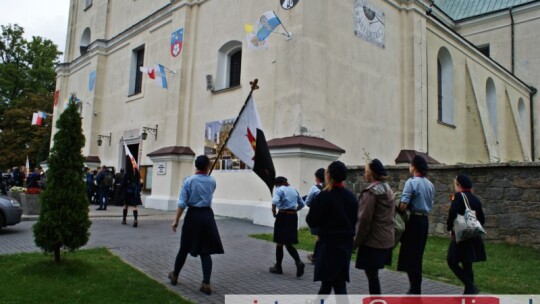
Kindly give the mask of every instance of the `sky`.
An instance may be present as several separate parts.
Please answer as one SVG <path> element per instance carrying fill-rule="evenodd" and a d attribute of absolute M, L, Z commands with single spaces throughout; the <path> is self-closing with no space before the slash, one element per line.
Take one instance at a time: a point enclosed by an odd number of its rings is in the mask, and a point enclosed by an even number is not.
<path fill-rule="evenodd" d="M 40 36 L 52 40 L 58 47 L 58 51 L 65 52 L 65 47 L 69 9 L 69 0 L 0 0 L 0 25 L 17 24 L 25 29 L 24 37 L 30 41 L 32 36 Z M 63 61 L 63 55 L 60 60 Z"/>

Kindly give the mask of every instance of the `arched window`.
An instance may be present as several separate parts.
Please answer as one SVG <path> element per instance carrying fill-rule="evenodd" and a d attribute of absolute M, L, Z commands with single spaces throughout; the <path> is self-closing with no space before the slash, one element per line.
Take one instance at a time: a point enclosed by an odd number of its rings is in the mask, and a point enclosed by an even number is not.
<path fill-rule="evenodd" d="M 525 103 L 523 99 L 521 98 L 519 98 L 518 105 L 518 110 L 520 121 L 520 126 L 523 131 L 526 130 L 526 112 Z"/>
<path fill-rule="evenodd" d="M 454 125 L 455 121 L 454 106 L 454 90 L 453 67 L 452 59 L 448 50 L 444 47 L 440 49 L 437 60 L 438 80 L 438 121 L 448 124 Z"/>
<path fill-rule="evenodd" d="M 219 90 L 237 86 L 241 85 L 240 84 L 241 69 L 242 51 L 242 46 L 241 42 L 237 41 L 229 41 L 220 48 L 218 52 L 218 63 L 215 87 L 214 90 Z"/>
<path fill-rule="evenodd" d="M 91 40 L 91 32 L 89 28 L 87 26 L 83 32 L 80 43 L 80 55 L 84 55 L 87 51 Z"/>
<path fill-rule="evenodd" d="M 497 137 L 497 111 L 496 94 L 495 85 L 492 79 L 488 78 L 486 85 L 486 99 L 489 117 L 495 136 Z"/>

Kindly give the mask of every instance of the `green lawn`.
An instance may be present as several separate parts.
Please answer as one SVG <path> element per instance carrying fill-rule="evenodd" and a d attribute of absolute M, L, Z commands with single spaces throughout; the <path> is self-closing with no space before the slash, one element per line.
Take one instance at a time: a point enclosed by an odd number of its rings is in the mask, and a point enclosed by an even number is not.
<path fill-rule="evenodd" d="M 494 294 L 540 294 L 540 251 L 534 249 L 505 244 L 486 242 L 487 262 L 474 263 L 475 279 L 476 284 L 482 292 Z M 455 277 L 446 264 L 446 256 L 449 239 L 441 237 L 429 237 L 424 256 L 424 277 L 461 286 L 461 282 Z M 309 251 L 313 251 L 314 238 L 307 229 L 299 229 L 299 243 L 297 248 Z M 393 265 L 387 268 L 396 271 L 397 259 L 399 247 L 393 251 Z M 272 241 L 272 234 L 258 234 L 251 237 Z M 354 254 L 353 259 L 357 259 Z"/>
<path fill-rule="evenodd" d="M 56 265 L 52 256 L 36 253 L 26 253 L 7 255 L 0 255 L 0 302 L 4 304 L 13 303 L 136 303 L 190 303 L 151 278 L 130 266 L 104 248 L 81 250 L 70 253 L 62 253 L 62 264 Z"/>

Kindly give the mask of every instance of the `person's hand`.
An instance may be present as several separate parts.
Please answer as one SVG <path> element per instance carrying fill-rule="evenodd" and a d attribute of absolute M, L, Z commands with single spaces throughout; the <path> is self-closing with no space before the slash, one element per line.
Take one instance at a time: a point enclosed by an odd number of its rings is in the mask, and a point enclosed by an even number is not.
<path fill-rule="evenodd" d="M 449 232 L 451 239 L 451 240 L 455 240 L 455 234 L 451 231 Z"/>
<path fill-rule="evenodd" d="M 174 220 L 171 226 L 171 227 L 174 233 L 175 232 L 176 232 L 178 225 L 178 221 Z"/>

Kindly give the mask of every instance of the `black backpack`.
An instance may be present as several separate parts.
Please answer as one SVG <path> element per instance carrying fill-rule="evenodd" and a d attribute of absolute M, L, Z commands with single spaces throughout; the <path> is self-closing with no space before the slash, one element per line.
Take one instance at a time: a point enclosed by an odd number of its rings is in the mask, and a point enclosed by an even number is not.
<path fill-rule="evenodd" d="M 106 172 L 104 177 L 103 180 L 103 185 L 108 187 L 112 187 L 114 178 L 112 173 L 110 172 Z"/>

